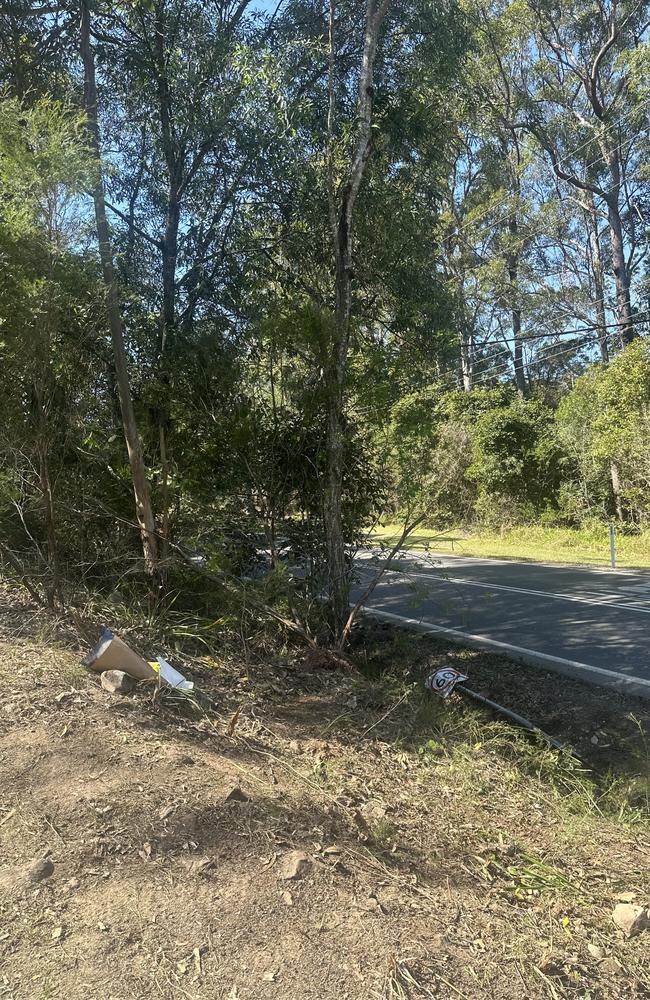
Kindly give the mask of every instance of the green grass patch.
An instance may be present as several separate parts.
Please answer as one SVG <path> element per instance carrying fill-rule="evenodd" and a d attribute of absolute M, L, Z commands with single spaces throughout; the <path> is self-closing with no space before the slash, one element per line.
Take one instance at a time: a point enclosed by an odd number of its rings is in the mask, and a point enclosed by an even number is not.
<path fill-rule="evenodd" d="M 610 562 L 608 526 L 602 525 L 581 529 L 546 527 L 516 527 L 501 531 L 453 529 L 440 531 L 432 528 L 419 528 L 407 541 L 406 548 L 428 550 L 453 555 L 514 559 L 526 561 L 568 563 L 609 566 Z M 632 535 L 616 534 L 617 565 L 623 567 L 650 567 L 650 530 Z M 370 538 L 370 543 L 392 546 L 400 536 L 401 528 L 398 524 L 387 524 L 374 530 Z"/>

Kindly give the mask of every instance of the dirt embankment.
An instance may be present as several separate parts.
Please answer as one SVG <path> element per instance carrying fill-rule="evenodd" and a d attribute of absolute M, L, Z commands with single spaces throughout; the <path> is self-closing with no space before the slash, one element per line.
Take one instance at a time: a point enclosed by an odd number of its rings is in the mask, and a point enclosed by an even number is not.
<path fill-rule="evenodd" d="M 6 633 L 0 645 L 0 996 L 5 1000 L 134 1000 L 138 998 L 329 1000 L 384 998 L 625 1000 L 650 997 L 650 930 L 626 939 L 610 918 L 616 902 L 650 905 L 650 834 L 640 806 L 609 813 L 576 769 L 495 721 L 463 706 L 433 707 L 399 673 L 406 667 L 404 641 L 385 642 L 358 655 L 395 665 L 373 681 L 292 662 L 188 662 L 220 707 L 217 717 L 179 714 L 142 689 L 129 696 L 108 695 L 79 667 L 76 653 Z M 445 648 L 432 644 L 407 654 L 424 669 L 447 660 Z M 490 675 L 489 662 L 472 653 L 474 673 L 485 687 Z"/>

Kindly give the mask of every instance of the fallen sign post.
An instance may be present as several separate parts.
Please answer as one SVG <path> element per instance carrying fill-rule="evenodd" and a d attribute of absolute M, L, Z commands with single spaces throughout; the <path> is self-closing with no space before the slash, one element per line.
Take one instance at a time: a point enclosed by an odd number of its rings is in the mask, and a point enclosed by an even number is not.
<path fill-rule="evenodd" d="M 564 745 L 546 733 L 538 726 L 530 720 L 470 689 L 465 687 L 462 681 L 469 680 L 467 676 L 450 667 L 444 667 L 430 675 L 425 682 L 425 687 L 444 699 L 448 698 L 452 691 L 456 691 L 492 709 L 508 718 L 523 728 L 543 738 L 548 744 L 561 751 L 570 753 L 578 759 L 580 759 L 573 749 Z"/>

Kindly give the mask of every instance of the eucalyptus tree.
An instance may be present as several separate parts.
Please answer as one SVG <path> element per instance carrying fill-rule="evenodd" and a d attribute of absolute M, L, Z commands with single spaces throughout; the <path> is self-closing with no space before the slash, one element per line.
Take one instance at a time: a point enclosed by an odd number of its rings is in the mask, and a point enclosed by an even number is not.
<path fill-rule="evenodd" d="M 101 118 L 113 138 L 115 166 L 110 178 L 108 209 L 120 234 L 124 276 L 139 304 L 145 354 L 151 373 L 146 392 L 154 423 L 159 472 L 159 524 L 163 560 L 167 553 L 173 467 L 168 441 L 175 402 L 174 377 L 185 345 L 192 342 L 194 324 L 210 303 L 225 328 L 229 325 L 233 307 L 226 292 L 232 265 L 229 253 L 241 205 L 255 188 L 254 168 L 270 139 L 266 115 L 251 113 L 251 106 L 259 96 L 260 55 L 269 20 L 253 17 L 251 0 L 230 4 L 158 0 L 151 4 L 125 4 L 102 9 L 92 28 L 98 51 L 100 87 L 106 95 Z"/>
<path fill-rule="evenodd" d="M 111 236 L 106 214 L 106 205 L 103 172 L 94 53 L 91 44 L 91 15 L 87 0 L 82 0 L 80 31 L 80 48 L 84 74 L 84 102 L 90 146 L 97 161 L 93 189 L 93 199 L 99 251 L 106 291 L 106 309 L 111 338 L 124 435 L 130 464 L 137 518 L 142 542 L 145 573 L 153 579 L 159 578 L 158 551 L 157 537 L 149 485 L 133 403 L 125 344 L 119 292 L 114 263 Z"/>
<path fill-rule="evenodd" d="M 518 80 L 523 102 L 521 121 L 542 147 L 557 177 L 590 220 L 592 265 L 602 274 L 603 259 L 607 259 L 615 293 L 614 313 L 621 342 L 630 342 L 636 334 L 633 289 L 635 274 L 646 251 L 642 202 L 641 173 L 642 135 L 648 124 L 648 106 L 635 84 L 636 62 L 644 47 L 650 22 L 650 6 L 633 0 L 598 0 L 594 3 L 575 0 L 567 7 L 552 0 L 529 6 L 534 16 L 531 50 L 534 54 L 529 71 Z M 606 258 L 603 252 L 601 219 L 605 220 L 608 242 Z"/>

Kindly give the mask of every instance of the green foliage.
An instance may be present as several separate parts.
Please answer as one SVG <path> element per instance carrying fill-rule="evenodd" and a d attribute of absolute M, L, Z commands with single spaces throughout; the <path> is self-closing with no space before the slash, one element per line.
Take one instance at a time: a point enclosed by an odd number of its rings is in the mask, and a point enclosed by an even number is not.
<path fill-rule="evenodd" d="M 538 401 L 516 399 L 508 405 L 485 411 L 479 415 L 474 424 L 472 462 L 467 472 L 468 476 L 477 486 L 476 512 L 478 519 L 488 524 L 504 524 L 535 520 L 546 507 L 553 504 L 559 480 L 558 449 L 552 434 L 552 412 Z"/>
<path fill-rule="evenodd" d="M 635 521 L 647 523 L 650 513 L 650 352 L 647 342 L 638 339 L 618 355 L 608 367 L 595 367 L 576 382 L 574 389 L 560 403 L 557 414 L 558 435 L 572 462 L 572 475 L 564 486 L 565 503 L 571 506 L 576 517 L 583 517 L 600 512 L 612 514 L 610 477 L 611 462 L 617 463 L 621 481 L 623 503 Z"/>
<path fill-rule="evenodd" d="M 633 526 L 647 523 L 650 512 L 650 380 L 647 341 L 639 340 L 618 354 L 611 336 L 609 369 L 595 363 L 593 233 L 584 211 L 553 181 L 537 138 L 523 127 L 534 109 L 572 169 L 604 184 L 606 171 L 590 134 L 568 106 L 564 81 L 552 78 L 558 55 L 540 33 L 540 16 L 551 18 L 581 54 L 600 48 L 601 25 L 588 4 L 574 3 L 570 16 L 555 4 L 497 3 L 481 11 L 468 2 L 429 5 L 403 0 L 390 4 L 377 47 L 370 156 L 355 205 L 350 338 L 344 385 L 342 525 L 350 546 L 383 514 L 425 513 L 436 528 L 478 522 L 504 531 L 513 524 L 597 526 L 614 512 L 611 463 L 619 469 L 625 518 Z M 328 53 L 327 6 L 293 0 L 273 14 L 238 4 L 216 10 L 195 0 L 163 0 L 156 4 L 91 6 L 103 163 L 133 401 L 156 513 L 161 524 L 165 486 L 170 496 L 171 540 L 202 552 L 211 568 L 245 576 L 263 548 L 272 553 L 267 591 L 288 605 L 304 583 L 311 597 L 322 592 L 327 547 L 324 526 L 327 467 L 326 383 L 337 338 L 333 223 L 358 125 L 355 115 L 365 7 L 359 0 L 337 7 L 333 57 Z M 21 0 L 12 5 L 12 31 L 0 33 L 0 71 L 8 86 L 0 97 L 0 521 L 2 535 L 39 575 L 50 573 L 55 552 L 68 580 L 110 587 L 139 568 L 130 469 L 123 439 L 88 190 L 97 176 L 79 109 L 78 23 L 70 11 L 56 23 Z M 607 57 L 606 91 L 620 86 L 611 117 L 628 149 L 624 187 L 634 193 L 622 217 L 635 306 L 645 300 L 648 279 L 640 252 L 648 209 L 645 93 L 649 59 L 634 35 L 644 12 L 625 6 L 623 32 Z M 608 329 L 616 329 L 611 247 L 602 199 L 596 201 Z M 521 399 L 511 385 L 515 313 L 522 320 L 526 377 Z M 472 356 L 474 389 L 460 392 L 460 338 Z M 310 571 L 293 589 L 281 551 L 288 548 Z M 165 428 L 168 475 L 163 477 L 160 424 Z M 573 316 L 587 331 L 567 342 Z M 172 316 L 163 339 L 163 304 Z"/>

